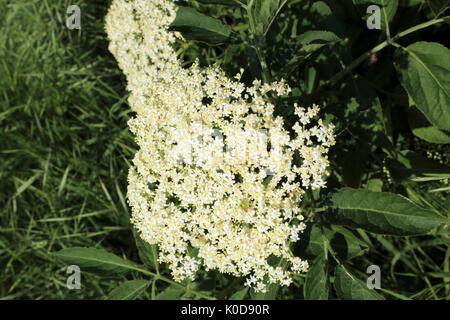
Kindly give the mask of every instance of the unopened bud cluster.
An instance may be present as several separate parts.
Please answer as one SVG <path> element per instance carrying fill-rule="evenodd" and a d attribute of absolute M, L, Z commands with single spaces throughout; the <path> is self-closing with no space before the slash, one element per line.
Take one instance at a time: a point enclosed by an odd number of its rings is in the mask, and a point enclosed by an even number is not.
<path fill-rule="evenodd" d="M 132 210 L 132 222 L 145 241 L 159 244 L 159 261 L 168 263 L 175 280 L 194 279 L 196 271 L 203 265 L 205 269 L 246 277 L 246 285 L 265 292 L 267 283 L 291 284 L 291 272 L 306 272 L 308 264 L 292 254 L 289 244 L 298 240 L 304 226 L 300 205 L 305 188 L 324 188 L 328 165 L 327 152 L 334 143 L 333 125 L 325 126 L 322 122 L 312 123 L 319 110 L 317 106 L 305 109 L 294 105 L 297 122 L 290 132 L 285 129 L 283 119 L 273 115 L 274 105 L 264 99 L 269 90 L 274 95 L 287 95 L 291 90 L 283 81 L 263 84 L 256 79 L 249 88 L 239 81 L 244 69 L 231 80 L 218 65 L 202 68 L 196 63 L 185 69 L 172 48 L 176 38 L 182 39 L 180 34 L 167 31 L 176 14 L 176 7 L 171 0 L 114 0 L 106 19 L 106 28 L 110 42 L 110 48 L 127 78 L 130 95 L 129 102 L 136 116 L 128 122 L 140 148 L 136 154 L 129 172 L 128 200 Z M 277 256 L 282 263 L 273 266 L 268 262 Z"/>

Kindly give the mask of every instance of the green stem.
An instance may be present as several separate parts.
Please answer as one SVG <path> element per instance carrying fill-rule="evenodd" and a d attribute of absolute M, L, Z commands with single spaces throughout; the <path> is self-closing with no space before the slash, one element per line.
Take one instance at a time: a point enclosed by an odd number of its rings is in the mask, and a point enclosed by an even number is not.
<path fill-rule="evenodd" d="M 271 83 L 271 75 L 265 58 L 261 51 L 261 44 L 264 38 L 265 37 L 257 35 L 256 29 L 255 22 L 253 18 L 252 11 L 253 0 L 250 0 L 249 4 L 245 8 L 248 19 L 249 27 L 251 34 L 250 39 L 253 47 L 256 52 L 259 61 L 261 66 L 263 82 L 266 83 Z"/>
<path fill-rule="evenodd" d="M 313 92 L 310 96 L 313 97 L 321 95 L 326 88 L 334 85 L 340 81 L 340 80 L 354 69 L 360 64 L 367 59 L 372 55 L 395 43 L 395 41 L 401 38 L 414 32 L 428 27 L 438 23 L 444 22 L 445 20 L 450 18 L 449 16 L 442 18 L 438 19 L 434 19 L 410 28 L 399 33 L 395 36 L 384 41 L 373 48 L 367 51 L 351 63 L 343 70 L 335 75 L 330 79 L 324 82 L 318 89 Z"/>
<path fill-rule="evenodd" d="M 322 239 L 324 244 L 324 250 L 325 258 L 327 258 L 327 251 L 331 253 L 332 256 L 337 263 L 338 265 L 342 265 L 342 264 L 333 248 L 332 247 L 327 237 L 326 236 L 321 223 L 319 223 L 319 227 L 321 232 Z M 321 218 L 320 220 L 322 220 Z"/>
<path fill-rule="evenodd" d="M 385 2 L 386 1 L 382 0 L 383 8 L 384 17 L 386 30 L 386 35 L 388 40 L 392 39 L 391 38 L 389 23 L 387 15 L 386 7 Z"/>
<path fill-rule="evenodd" d="M 264 32 L 264 36 L 266 36 L 268 31 L 269 31 L 269 30 L 275 19 L 277 17 L 281 10 L 284 6 L 286 4 L 287 0 L 284 0 L 283 2 L 278 8 L 276 12 L 269 23 L 265 31 Z"/>
<path fill-rule="evenodd" d="M 450 16 L 447 16 L 442 18 L 430 20 L 421 24 L 415 26 L 405 30 L 399 33 L 391 39 L 393 40 L 391 41 L 395 41 L 409 34 L 422 29 L 426 28 L 435 24 L 440 23 L 445 21 L 445 19 L 450 19 Z"/>

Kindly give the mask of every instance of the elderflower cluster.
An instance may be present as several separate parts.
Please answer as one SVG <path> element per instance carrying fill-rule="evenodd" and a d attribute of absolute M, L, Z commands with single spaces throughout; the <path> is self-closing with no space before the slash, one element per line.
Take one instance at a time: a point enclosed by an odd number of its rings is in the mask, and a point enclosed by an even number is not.
<path fill-rule="evenodd" d="M 185 69 L 172 47 L 176 39 L 183 40 L 180 34 L 168 31 L 168 27 L 175 17 L 177 8 L 170 0 L 114 0 L 106 19 L 106 28 L 110 41 L 109 47 L 127 78 L 130 95 L 129 102 L 136 116 L 128 122 L 140 148 L 136 154 L 129 172 L 128 200 L 132 210 L 132 222 L 144 240 L 159 245 L 159 261 L 168 263 L 175 280 L 192 279 L 202 264 L 206 269 L 245 277 L 247 285 L 264 292 L 268 283 L 291 284 L 291 272 L 305 272 L 309 264 L 292 254 L 289 244 L 298 240 L 305 227 L 300 204 L 305 188 L 324 188 L 328 168 L 327 152 L 334 143 L 333 125 L 325 126 L 320 119 L 315 125 L 311 122 L 320 109 L 316 106 L 305 109 L 294 104 L 297 121 L 290 132 L 284 128 L 283 118 L 273 116 L 274 105 L 262 98 L 270 91 L 275 95 L 287 95 L 291 90 L 284 81 L 263 84 L 257 79 L 249 88 L 239 81 L 244 69 L 231 80 L 218 65 L 202 68 L 196 63 Z M 270 263 L 277 257 L 281 264 Z"/>

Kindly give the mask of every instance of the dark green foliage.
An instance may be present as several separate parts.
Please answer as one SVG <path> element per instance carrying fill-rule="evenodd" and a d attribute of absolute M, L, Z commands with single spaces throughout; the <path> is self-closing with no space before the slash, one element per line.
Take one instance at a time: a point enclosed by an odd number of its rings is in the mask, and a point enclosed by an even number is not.
<path fill-rule="evenodd" d="M 283 117 L 288 130 L 294 123 L 293 102 L 306 107 L 314 103 L 321 106 L 321 118 L 336 125 L 336 145 L 330 152 L 330 173 L 325 190 L 307 192 L 301 205 L 308 226 L 291 251 L 310 262 L 310 272 L 294 276 L 293 285 L 287 288 L 271 284 L 267 293 L 257 293 L 243 285 L 245 280 L 201 269 L 195 281 L 173 282 L 168 267 L 157 262 L 158 246 L 145 243 L 131 229 L 125 195 L 127 171 L 136 149 L 126 123 L 132 115 L 126 103 L 128 96 L 123 75 L 109 52 L 103 22 L 110 0 L 76 1 L 82 12 L 82 30 L 68 30 L 65 25 L 66 1 L 0 0 L 0 187 L 2 203 L 0 210 L 0 298 L 13 299 L 279 299 L 450 299 L 449 181 L 450 127 L 450 56 L 448 45 L 449 0 L 328 0 L 324 1 L 220 0 L 179 1 L 181 7 L 171 27 L 181 32 L 188 42 L 176 45 L 180 58 L 188 66 L 198 58 L 201 65 L 219 63 L 231 77 L 244 67 L 242 81 L 249 84 L 256 78 L 266 81 L 285 79 L 292 88 L 292 95 L 274 100 L 276 114 Z M 67 264 L 78 264 L 82 270 L 82 290 L 70 290 L 66 288 Z M 376 4 L 381 7 L 381 30 L 369 30 L 366 25 L 367 5 Z M 375 264 L 381 269 L 381 289 L 368 289 L 366 269 Z"/>

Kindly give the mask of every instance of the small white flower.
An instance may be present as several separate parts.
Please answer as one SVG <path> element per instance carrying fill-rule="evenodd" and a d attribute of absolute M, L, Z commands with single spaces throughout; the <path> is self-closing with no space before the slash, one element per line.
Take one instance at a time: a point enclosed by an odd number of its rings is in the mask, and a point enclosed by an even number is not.
<path fill-rule="evenodd" d="M 320 109 L 316 105 L 306 110 L 295 103 L 294 107 L 298 120 L 293 128 L 294 138 L 284 127 L 283 118 L 273 116 L 274 106 L 262 98 L 266 92 L 271 91 L 278 95 L 288 94 L 291 90 L 284 80 L 270 84 L 255 80 L 250 88 L 239 81 L 245 69 L 241 69 L 234 79 L 229 79 L 218 65 L 201 68 L 195 62 L 190 68 L 184 69 L 172 46 L 177 38 L 182 40 L 181 34 L 169 32 L 168 27 L 176 16 L 175 4 L 168 0 L 114 0 L 106 18 L 106 29 L 110 42 L 109 47 L 127 78 L 130 95 L 129 102 L 136 116 L 128 122 L 140 148 L 136 154 L 128 178 L 128 201 L 132 210 L 131 220 L 145 241 L 159 244 L 159 262 L 167 262 L 175 280 L 193 279 L 200 266 L 237 276 L 247 276 L 246 284 L 260 291 L 266 291 L 265 279 L 285 285 L 291 284 L 290 272 L 306 272 L 308 264 L 289 252 L 290 241 L 297 241 L 305 224 L 289 224 L 293 217 L 302 220 L 300 201 L 305 188 L 324 188 L 328 165 L 327 154 L 330 146 L 334 145 L 333 125 L 326 127 L 320 120 L 311 130 L 307 128 Z M 290 271 L 270 266 L 267 261 L 270 256 L 282 257 L 290 263 Z M 294 151 L 303 159 L 299 167 L 293 164 Z M 198 248 L 198 255 L 194 257 L 188 253 L 191 248 Z M 311 136 L 317 137 L 319 145 L 312 145 Z M 265 181 L 269 171 L 271 182 Z M 136 34 L 142 35 L 137 41 Z"/>

